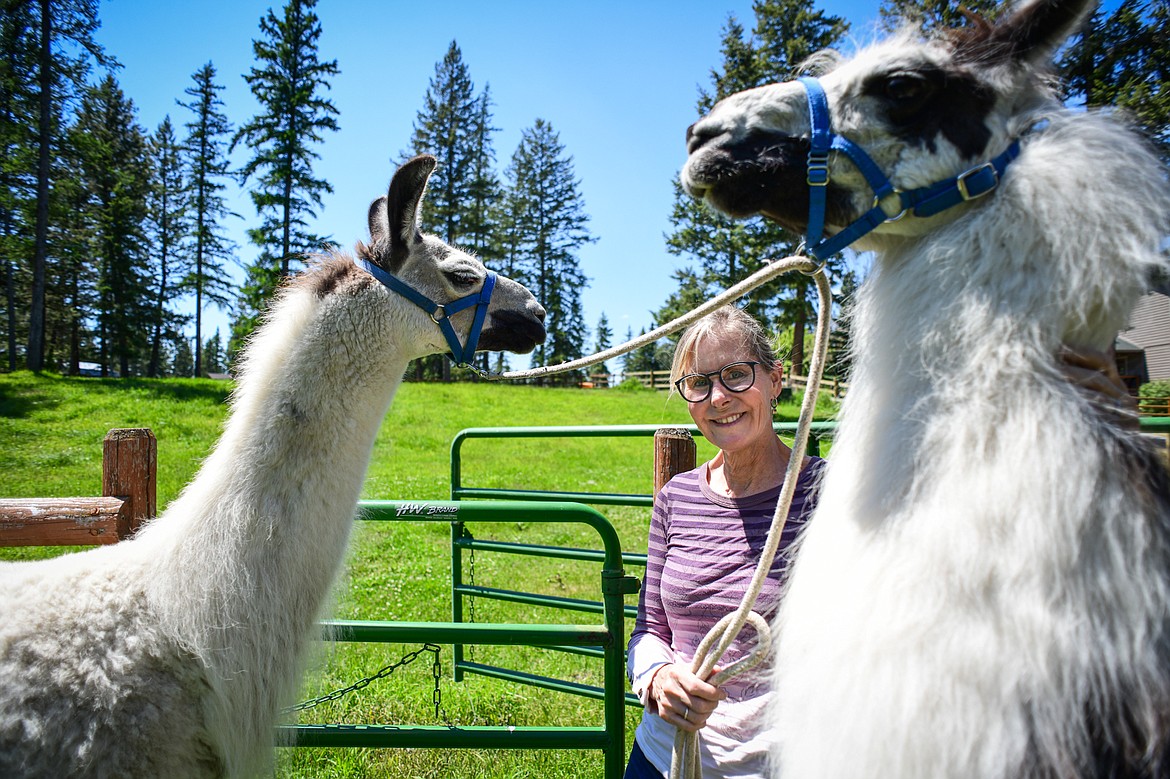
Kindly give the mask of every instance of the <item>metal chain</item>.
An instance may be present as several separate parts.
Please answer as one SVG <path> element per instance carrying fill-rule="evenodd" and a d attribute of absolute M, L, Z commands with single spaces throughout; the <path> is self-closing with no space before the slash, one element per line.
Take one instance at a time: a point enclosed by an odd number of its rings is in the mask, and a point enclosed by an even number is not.
<path fill-rule="evenodd" d="M 432 675 L 434 680 L 434 684 L 432 698 L 435 709 L 435 716 L 436 720 L 440 719 L 441 705 L 441 694 L 440 681 L 442 674 L 442 670 L 438 648 L 439 647 L 435 647 L 432 668 Z M 442 719 L 447 719 L 444 711 Z"/>
<path fill-rule="evenodd" d="M 390 676 L 394 671 L 409 664 L 426 652 L 431 652 L 434 656 L 433 666 L 434 686 L 432 698 L 435 705 L 436 717 L 438 717 L 441 698 L 439 683 L 441 668 L 439 657 L 442 648 L 432 643 L 426 643 L 419 649 L 405 655 L 396 662 L 388 665 L 373 674 L 345 687 L 282 709 L 283 715 L 313 708 L 324 703 L 335 700 L 364 688 L 373 682 Z"/>
<path fill-rule="evenodd" d="M 469 551 L 469 586 L 475 586 L 475 548 L 473 545 Z M 470 596 L 468 600 L 468 610 L 469 620 L 472 624 L 476 622 L 476 614 L 475 610 L 476 600 L 475 596 Z M 467 646 L 466 650 L 469 659 L 475 661 L 475 644 Z M 471 532 L 467 532 L 467 536 L 471 536 Z"/>

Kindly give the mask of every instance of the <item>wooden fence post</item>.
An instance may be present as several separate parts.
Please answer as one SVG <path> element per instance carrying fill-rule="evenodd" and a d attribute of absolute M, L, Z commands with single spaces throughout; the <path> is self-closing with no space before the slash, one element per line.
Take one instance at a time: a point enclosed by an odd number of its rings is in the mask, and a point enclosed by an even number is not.
<path fill-rule="evenodd" d="M 696 445 L 690 432 L 684 428 L 660 428 L 654 434 L 654 495 L 674 476 L 696 467 Z"/>
<path fill-rule="evenodd" d="M 156 515 L 157 442 L 151 430 L 146 428 L 110 429 L 103 441 L 102 497 L 120 497 L 129 502 L 129 511 L 123 511 L 120 516 L 125 518 L 125 527 L 120 519 L 117 531 L 118 539 L 124 539 L 134 534 L 144 521 Z"/>

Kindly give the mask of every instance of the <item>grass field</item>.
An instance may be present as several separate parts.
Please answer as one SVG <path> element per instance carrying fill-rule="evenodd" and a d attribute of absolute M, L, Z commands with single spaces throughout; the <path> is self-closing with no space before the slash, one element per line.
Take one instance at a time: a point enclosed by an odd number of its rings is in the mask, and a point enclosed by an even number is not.
<path fill-rule="evenodd" d="M 226 412 L 230 384 L 208 380 L 123 380 L 71 379 L 20 373 L 0 376 L 0 497 L 97 495 L 101 478 L 101 439 L 111 427 L 150 427 L 158 440 L 158 504 L 161 512 L 196 471 L 218 437 Z M 380 431 L 365 484 L 364 498 L 446 500 L 450 488 L 449 451 L 454 434 L 467 427 L 549 425 L 669 424 L 690 423 L 684 402 L 663 392 L 561 389 L 495 384 L 403 384 Z M 303 722 L 555 726 L 596 726 L 602 722 L 601 702 L 476 676 L 455 684 L 446 671 L 441 684 L 443 712 L 435 718 L 429 655 L 358 692 L 300 715 Z M 450 616 L 449 530 L 442 524 L 358 523 L 331 614 L 344 619 L 447 620 Z M 652 491 L 652 441 L 648 439 L 469 441 L 463 447 L 463 482 L 474 486 L 640 493 Z M 601 752 L 480 750 L 476 751 L 323 749 L 280 749 L 275 774 L 282 777 L 556 777 L 568 779 L 602 776 Z M 477 584 L 598 600 L 598 565 L 480 553 L 474 565 Z M 305 698 L 343 687 L 418 648 L 412 645 L 323 644 L 304 681 Z M 475 648 L 475 660 L 600 685 L 600 661 L 530 648 Z M 592 530 L 502 523 L 475 532 L 478 537 L 599 548 Z M 481 600 L 476 606 L 477 621 L 588 622 L 591 616 Z M 597 506 L 616 528 L 625 551 L 644 551 L 649 509 Z M 0 549 L 0 560 L 59 555 L 61 548 Z M 627 709 L 627 747 L 640 714 Z M 780 419 L 796 419 L 797 406 L 781 406 Z M 699 461 L 710 457 L 714 450 L 699 438 Z M 445 667 L 451 660 L 448 646 L 440 655 Z"/>

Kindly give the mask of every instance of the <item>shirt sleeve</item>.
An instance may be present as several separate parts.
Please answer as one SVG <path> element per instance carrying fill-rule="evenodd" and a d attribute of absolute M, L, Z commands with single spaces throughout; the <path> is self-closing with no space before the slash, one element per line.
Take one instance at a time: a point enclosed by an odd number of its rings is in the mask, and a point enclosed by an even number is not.
<path fill-rule="evenodd" d="M 675 661 L 675 654 L 672 648 L 672 634 L 661 599 L 660 585 L 665 559 L 667 529 L 667 512 L 669 484 L 656 495 L 652 513 L 647 546 L 647 566 L 640 593 L 636 623 L 628 645 L 627 670 L 633 690 L 645 708 L 653 708 L 653 702 L 648 700 L 649 686 L 656 670 L 661 666 Z"/>

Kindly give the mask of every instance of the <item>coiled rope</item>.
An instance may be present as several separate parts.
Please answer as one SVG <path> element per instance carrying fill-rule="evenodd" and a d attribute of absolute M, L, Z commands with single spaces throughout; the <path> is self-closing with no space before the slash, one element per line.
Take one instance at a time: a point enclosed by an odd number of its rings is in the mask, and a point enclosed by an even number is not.
<path fill-rule="evenodd" d="M 717 686 L 762 662 L 771 650 L 772 638 L 767 621 L 753 609 L 777 552 L 794 494 L 813 416 L 826 357 L 832 298 L 823 263 L 800 255 L 770 262 L 742 281 L 688 313 L 639 337 L 591 356 L 551 366 L 494 374 L 472 367 L 475 373 L 488 380 L 510 380 L 534 378 L 588 367 L 644 346 L 691 324 L 717 308 L 731 302 L 784 273 L 799 271 L 813 278 L 818 291 L 819 307 L 811 364 L 794 441 L 777 505 L 756 570 L 737 610 L 725 616 L 709 631 L 696 650 L 691 669 L 695 675 Z M 702 779 L 699 733 L 679 729 L 676 734 L 670 774 L 672 779 Z M 713 675 L 713 669 L 748 622 L 757 633 L 757 646 L 752 652 Z"/>

